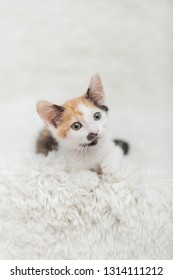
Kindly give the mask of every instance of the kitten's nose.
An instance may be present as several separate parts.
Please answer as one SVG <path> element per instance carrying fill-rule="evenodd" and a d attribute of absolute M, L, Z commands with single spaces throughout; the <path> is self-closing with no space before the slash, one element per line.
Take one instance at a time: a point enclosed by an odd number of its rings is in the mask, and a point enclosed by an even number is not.
<path fill-rule="evenodd" d="M 94 139 L 96 136 L 97 138 L 97 133 L 89 133 L 87 137 L 88 140 L 90 141 Z"/>

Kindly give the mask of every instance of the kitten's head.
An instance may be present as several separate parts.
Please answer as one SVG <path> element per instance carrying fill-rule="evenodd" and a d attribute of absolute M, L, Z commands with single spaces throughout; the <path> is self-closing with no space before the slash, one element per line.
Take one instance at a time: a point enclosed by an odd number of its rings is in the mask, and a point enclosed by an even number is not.
<path fill-rule="evenodd" d="M 39 101 L 37 104 L 37 110 L 40 116 L 43 120 L 54 136 L 60 144 L 77 151 L 81 151 L 87 147 L 91 147 L 97 145 L 101 138 L 105 136 L 108 121 L 107 118 L 107 114 L 108 108 L 105 104 L 105 97 L 103 88 L 101 80 L 99 74 L 95 74 L 92 78 L 89 85 L 87 92 L 82 96 L 78 98 L 73 99 L 67 102 L 62 106 L 55 105 L 46 101 Z"/>

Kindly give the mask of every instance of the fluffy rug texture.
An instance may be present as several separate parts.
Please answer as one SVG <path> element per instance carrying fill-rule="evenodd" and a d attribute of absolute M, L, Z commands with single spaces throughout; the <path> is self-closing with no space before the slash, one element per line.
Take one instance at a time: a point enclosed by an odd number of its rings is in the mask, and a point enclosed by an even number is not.
<path fill-rule="evenodd" d="M 0 231 L 1 237 L 1 258 L 44 259 L 97 259 L 166 258 L 173 256 L 172 238 L 173 234 L 172 223 L 172 187 L 169 181 L 165 181 L 157 172 L 141 171 L 129 167 L 121 168 L 117 172 L 116 178 L 99 177 L 94 173 L 87 170 L 69 174 L 65 173 L 62 163 L 58 161 L 55 154 L 51 154 L 47 159 L 33 155 L 29 155 L 13 157 L 5 163 L 5 170 L 1 171 L 1 227 Z"/>
<path fill-rule="evenodd" d="M 172 54 L 171 32 L 172 24 L 171 1 L 153 0 L 141 1 L 135 0 L 113 1 L 73 1 L 73 6 L 70 0 L 7 1 L 2 0 L 0 4 L 1 35 L 0 54 L 0 93 L 1 97 L 0 110 L 1 135 L 0 140 L 0 259 L 173 259 L 173 188 L 172 167 L 173 163 L 172 124 L 173 119 L 172 108 L 173 101 L 171 72 L 172 67 L 170 58 Z M 42 124 L 35 110 L 36 100 L 43 99 L 59 104 L 71 98 L 81 95 L 87 88 L 91 75 L 98 71 L 102 78 L 110 111 L 110 124 L 112 136 L 126 139 L 131 145 L 130 154 L 125 157 L 115 176 L 110 177 L 97 174 L 88 170 L 84 170 L 67 173 L 60 158 L 53 151 L 47 158 L 35 154 L 35 141 Z"/>

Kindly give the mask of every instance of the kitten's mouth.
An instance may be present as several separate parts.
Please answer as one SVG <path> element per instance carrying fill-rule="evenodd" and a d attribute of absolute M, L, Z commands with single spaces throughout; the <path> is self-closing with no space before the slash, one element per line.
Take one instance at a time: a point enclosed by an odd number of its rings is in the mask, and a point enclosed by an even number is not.
<path fill-rule="evenodd" d="M 98 142 L 98 138 L 95 138 L 93 141 L 86 145 L 89 146 L 95 146 Z"/>
<path fill-rule="evenodd" d="M 98 141 L 98 138 L 97 137 L 89 143 L 84 144 L 80 144 L 80 146 L 84 147 L 88 147 L 97 145 Z"/>

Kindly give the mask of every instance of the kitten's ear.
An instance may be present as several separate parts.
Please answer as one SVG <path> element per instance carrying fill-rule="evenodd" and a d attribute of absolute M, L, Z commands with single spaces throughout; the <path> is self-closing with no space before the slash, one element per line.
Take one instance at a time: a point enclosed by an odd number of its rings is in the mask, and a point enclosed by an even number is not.
<path fill-rule="evenodd" d="M 105 103 L 105 96 L 103 87 L 100 76 L 98 73 L 97 73 L 92 76 L 88 89 L 86 93 L 86 98 L 89 99 L 95 103 L 95 104 L 100 105 L 104 105 Z"/>
<path fill-rule="evenodd" d="M 65 109 L 65 108 L 51 103 L 46 101 L 38 101 L 37 104 L 37 111 L 44 122 L 48 125 L 50 125 L 54 127 L 55 128 L 57 128 L 58 121 L 59 121 Z"/>

